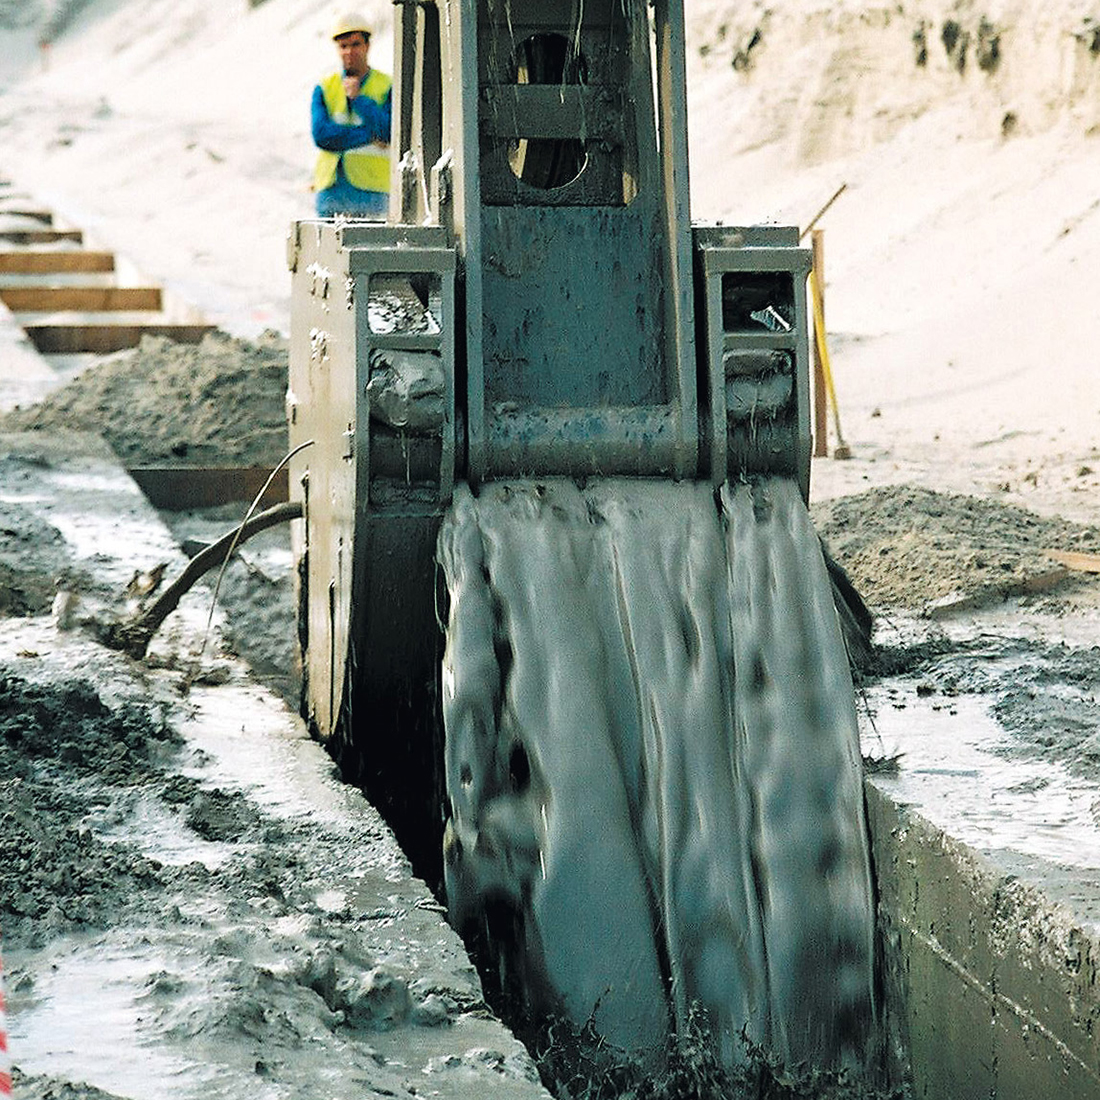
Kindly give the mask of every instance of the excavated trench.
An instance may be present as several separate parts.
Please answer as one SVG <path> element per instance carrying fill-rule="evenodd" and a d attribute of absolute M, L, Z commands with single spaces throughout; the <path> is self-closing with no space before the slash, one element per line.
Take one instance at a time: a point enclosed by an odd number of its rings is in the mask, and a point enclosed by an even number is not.
<path fill-rule="evenodd" d="M 729 1065 L 746 1057 L 740 1034 L 789 1060 L 860 1060 L 875 1048 L 870 873 L 859 793 L 858 736 L 846 666 L 814 533 L 773 486 L 725 501 L 719 514 L 709 498 L 688 506 L 685 492 L 658 499 L 670 486 L 575 495 L 568 486 L 517 487 L 460 501 L 444 528 L 441 552 L 452 602 L 442 710 L 448 722 L 449 823 L 445 872 L 454 921 L 480 943 L 505 1000 L 538 1013 L 593 1020 L 599 1032 L 625 1048 L 652 1048 L 702 1018 Z M 142 445 L 160 447 L 153 461 L 197 461 L 232 450 L 241 464 L 273 465 L 284 437 L 281 366 L 263 361 L 264 375 L 238 371 L 249 350 L 212 335 L 195 351 L 147 336 L 139 351 L 102 365 L 42 404 L 10 416 L 12 427 L 112 425 L 114 448 L 133 465 L 143 461 L 111 406 L 134 413 L 139 392 L 149 408 Z M 43 258 L 65 272 L 88 259 L 72 230 L 53 230 L 44 214 L 27 208 L 9 211 L 13 244 L 51 247 Z M 288 655 L 262 642 L 290 623 L 255 628 L 257 608 L 273 606 L 253 574 L 237 593 L 242 651 L 275 676 Z M 162 414 L 178 355 L 190 357 L 189 381 L 176 400 L 190 406 L 189 422 Z M 10 308 L 77 305 L 73 287 L 55 300 L 33 283 L 9 301 Z M 42 350 L 69 351 L 75 337 L 39 333 L 34 338 Z M 226 431 L 219 419 L 264 407 L 262 418 Z M 404 836 L 406 850 L 439 849 L 434 827 L 427 836 Z M 249 391 L 230 401 L 225 386 L 235 377 Z M 614 926 L 604 916 L 608 893 L 620 907 Z M 127 377 L 139 372 L 153 385 L 134 386 Z M 24 247 L 6 262 L 25 267 Z M 119 292 L 114 308 L 135 303 Z M 784 517 L 768 527 L 772 506 Z"/>

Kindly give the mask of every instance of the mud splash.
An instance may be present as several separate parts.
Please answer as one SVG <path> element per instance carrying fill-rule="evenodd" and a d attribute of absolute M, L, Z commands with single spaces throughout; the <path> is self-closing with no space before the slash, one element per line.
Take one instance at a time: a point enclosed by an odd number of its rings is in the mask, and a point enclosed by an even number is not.
<path fill-rule="evenodd" d="M 849 670 L 819 545 L 795 485 L 780 480 L 723 489 L 719 510 L 709 486 L 618 481 L 579 488 L 565 481 L 490 485 L 477 498 L 460 489 L 440 535 L 440 552 L 451 599 L 443 677 L 447 788 L 452 815 L 445 843 L 445 875 L 453 922 L 488 940 L 509 985 L 524 990 L 533 1008 L 593 1022 L 610 1042 L 629 1051 L 655 1050 L 700 1007 L 727 1063 L 743 1057 L 742 1033 L 791 1061 L 859 1061 L 872 1023 L 872 902 L 862 803 L 857 727 Z"/>

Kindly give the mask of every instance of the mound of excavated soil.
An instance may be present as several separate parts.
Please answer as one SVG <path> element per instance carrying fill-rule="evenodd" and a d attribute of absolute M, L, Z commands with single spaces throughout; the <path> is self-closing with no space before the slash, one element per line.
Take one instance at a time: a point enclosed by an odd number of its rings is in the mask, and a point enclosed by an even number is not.
<path fill-rule="evenodd" d="M 127 466 L 161 465 L 274 467 L 288 449 L 285 410 L 287 347 L 283 337 L 268 333 L 255 343 L 212 332 L 198 345 L 178 344 L 163 337 L 145 336 L 138 348 L 111 357 L 91 367 L 35 406 L 0 415 L 0 431 L 79 430 L 100 433 Z"/>
<path fill-rule="evenodd" d="M 924 609 L 940 600 L 986 602 L 1046 589 L 1065 573 L 1045 551 L 1054 550 L 1100 553 L 1100 529 L 1044 517 L 1020 508 L 964 495 L 943 493 L 907 485 L 873 488 L 863 493 L 814 504 L 812 511 L 817 529 L 866 601 L 872 606 Z"/>

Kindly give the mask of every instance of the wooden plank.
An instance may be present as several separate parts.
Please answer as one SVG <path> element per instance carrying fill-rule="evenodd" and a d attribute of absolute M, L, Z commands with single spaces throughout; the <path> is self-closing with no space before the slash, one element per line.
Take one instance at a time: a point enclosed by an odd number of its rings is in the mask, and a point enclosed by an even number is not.
<path fill-rule="evenodd" d="M 10 204 L 0 199 L 0 215 L 5 216 L 22 218 L 32 220 L 47 226 L 53 225 L 53 213 L 47 209 L 31 207 L 25 204 L 14 203 Z"/>
<path fill-rule="evenodd" d="M 67 286 L 10 286 L 0 288 L 0 299 L 14 312 L 145 310 L 159 311 L 162 307 L 162 291 L 155 287 Z"/>
<path fill-rule="evenodd" d="M 0 273 L 24 273 L 29 274 L 79 272 L 102 272 L 116 270 L 114 253 L 82 250 L 62 251 L 29 251 L 0 251 Z"/>
<path fill-rule="evenodd" d="M 813 457 L 828 457 L 828 421 L 827 394 L 824 371 L 819 342 L 811 339 L 813 351 L 813 380 L 812 384 L 813 406 Z M 817 285 L 821 298 L 822 315 L 824 316 L 824 250 L 823 231 L 815 229 L 812 233 L 812 270 L 818 273 L 819 279 Z"/>
<path fill-rule="evenodd" d="M 935 620 L 947 618 L 958 613 L 990 607 L 1012 598 L 1033 595 L 1051 590 L 1065 580 L 1070 572 L 1065 566 L 1042 571 L 1011 582 L 987 584 L 966 592 L 955 591 L 926 605 L 922 612 L 923 617 Z"/>
<path fill-rule="evenodd" d="M 1100 554 L 1093 554 L 1080 552 L 1064 551 L 1053 549 L 1047 549 L 1042 552 L 1071 570 L 1093 574 L 1100 574 Z"/>
<path fill-rule="evenodd" d="M 217 326 L 210 324 L 186 324 L 150 321 L 146 323 L 117 324 L 88 322 L 25 324 L 27 336 L 41 353 L 68 354 L 86 352 L 105 354 L 138 346 L 143 335 L 155 335 L 164 336 L 182 344 L 196 344 Z"/>
<path fill-rule="evenodd" d="M 271 472 L 270 468 L 192 468 L 134 467 L 127 471 L 154 507 L 170 511 L 178 511 L 238 502 L 251 502 L 263 486 Z M 284 467 L 274 478 L 260 505 L 266 507 L 289 500 L 288 472 Z"/>
<path fill-rule="evenodd" d="M 65 241 L 79 244 L 83 242 L 83 232 L 78 229 L 6 229 L 0 231 L 0 240 L 19 245 L 47 244 Z"/>

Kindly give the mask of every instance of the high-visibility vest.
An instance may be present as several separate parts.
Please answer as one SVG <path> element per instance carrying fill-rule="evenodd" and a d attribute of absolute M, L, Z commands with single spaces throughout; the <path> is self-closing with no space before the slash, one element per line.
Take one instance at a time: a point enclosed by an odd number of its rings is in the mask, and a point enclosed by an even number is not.
<path fill-rule="evenodd" d="M 314 173 L 314 191 L 321 191 L 331 186 L 336 180 L 338 165 L 342 158 L 346 177 L 352 185 L 362 190 L 388 193 L 390 188 L 390 171 L 388 145 L 377 142 L 347 150 L 341 153 L 320 149 Z M 321 81 L 320 85 L 327 110 L 335 122 L 359 124 L 363 121 L 351 110 L 343 86 L 343 74 L 335 71 Z M 371 68 L 359 91 L 381 105 L 391 89 L 391 77 Z"/>

